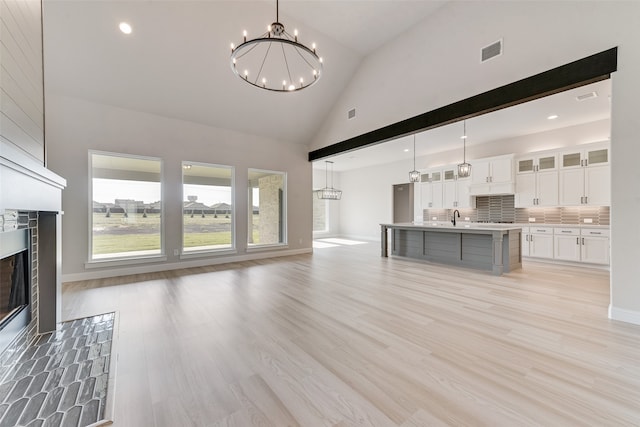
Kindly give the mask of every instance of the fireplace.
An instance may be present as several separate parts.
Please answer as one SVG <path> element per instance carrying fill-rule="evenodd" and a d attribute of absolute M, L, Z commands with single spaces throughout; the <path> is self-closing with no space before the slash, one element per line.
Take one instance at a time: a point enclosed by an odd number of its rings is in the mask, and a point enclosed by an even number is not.
<path fill-rule="evenodd" d="M 12 342 L 24 334 L 31 335 L 53 331 L 61 321 L 61 194 L 66 184 L 64 180 L 18 149 L 0 140 L 0 354 L 10 349 Z"/>
<path fill-rule="evenodd" d="M 26 328 L 31 320 L 31 290 L 32 278 L 30 241 L 28 228 L 9 232 L 3 233 L 0 250 L 0 348 L 5 348 L 15 337 L 21 331 Z"/>

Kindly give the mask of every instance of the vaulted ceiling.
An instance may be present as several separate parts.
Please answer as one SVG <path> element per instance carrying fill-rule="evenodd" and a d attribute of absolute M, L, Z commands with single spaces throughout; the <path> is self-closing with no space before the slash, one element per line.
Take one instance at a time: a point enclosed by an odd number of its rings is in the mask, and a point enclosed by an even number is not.
<path fill-rule="evenodd" d="M 304 144 L 309 142 L 352 77 L 364 57 L 413 26 L 428 19 L 443 5 L 444 1 L 323 1 L 285 0 L 280 2 L 280 21 L 289 29 L 298 28 L 302 42 L 316 42 L 325 62 L 323 78 L 315 85 L 297 93 L 273 93 L 257 89 L 239 80 L 231 71 L 229 61 L 229 43 L 240 41 L 243 29 L 255 36 L 265 31 L 266 26 L 275 20 L 275 1 L 252 1 L 122 0 L 118 1 L 57 0 L 43 2 L 45 67 L 45 91 L 50 95 L 78 97 L 93 102 L 269 137 L 276 140 Z M 125 35 L 117 29 L 121 21 L 131 23 L 133 34 Z"/>

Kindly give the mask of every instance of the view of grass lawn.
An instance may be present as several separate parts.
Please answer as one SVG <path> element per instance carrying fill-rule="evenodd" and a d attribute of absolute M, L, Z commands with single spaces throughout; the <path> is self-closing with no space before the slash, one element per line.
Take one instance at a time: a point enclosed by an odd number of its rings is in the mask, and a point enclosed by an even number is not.
<path fill-rule="evenodd" d="M 149 214 L 145 217 L 141 214 L 129 214 L 127 218 L 121 213 L 113 213 L 108 217 L 103 213 L 93 213 L 93 255 L 114 254 L 141 251 L 160 250 L 161 246 L 160 226 L 161 228 L 160 214 Z M 208 214 L 203 218 L 201 214 L 185 214 L 183 218 L 184 230 L 184 248 L 202 247 L 231 246 L 231 218 L 224 214 L 217 214 L 217 219 L 214 215 Z M 253 243 L 259 243 L 258 225 L 259 215 L 253 215 Z"/>

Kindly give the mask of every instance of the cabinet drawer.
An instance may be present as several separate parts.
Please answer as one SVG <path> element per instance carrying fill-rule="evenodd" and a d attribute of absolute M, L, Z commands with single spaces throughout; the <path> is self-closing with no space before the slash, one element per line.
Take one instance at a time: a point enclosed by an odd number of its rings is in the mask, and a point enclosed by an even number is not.
<path fill-rule="evenodd" d="M 533 227 L 534 226 L 530 227 L 530 233 L 533 234 L 553 234 L 553 227 L 537 227 L 539 226 Z"/>
<path fill-rule="evenodd" d="M 561 227 L 563 228 L 555 228 L 554 230 L 554 234 L 557 235 L 573 235 L 577 236 L 580 235 L 580 228 L 567 228 Z"/>
<path fill-rule="evenodd" d="M 581 236 L 605 237 L 609 237 L 610 235 L 610 229 L 600 229 L 585 228 L 581 229 Z"/>

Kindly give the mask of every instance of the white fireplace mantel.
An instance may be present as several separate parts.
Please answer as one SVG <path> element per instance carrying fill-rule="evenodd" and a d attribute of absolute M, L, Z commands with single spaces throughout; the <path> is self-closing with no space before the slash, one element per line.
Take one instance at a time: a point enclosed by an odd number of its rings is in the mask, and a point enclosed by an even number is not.
<path fill-rule="evenodd" d="M 58 212 L 62 211 L 61 200 L 61 192 L 66 186 L 66 180 L 44 167 L 40 163 L 11 144 L 0 140 L 0 216 L 7 209 L 17 210 Z"/>

